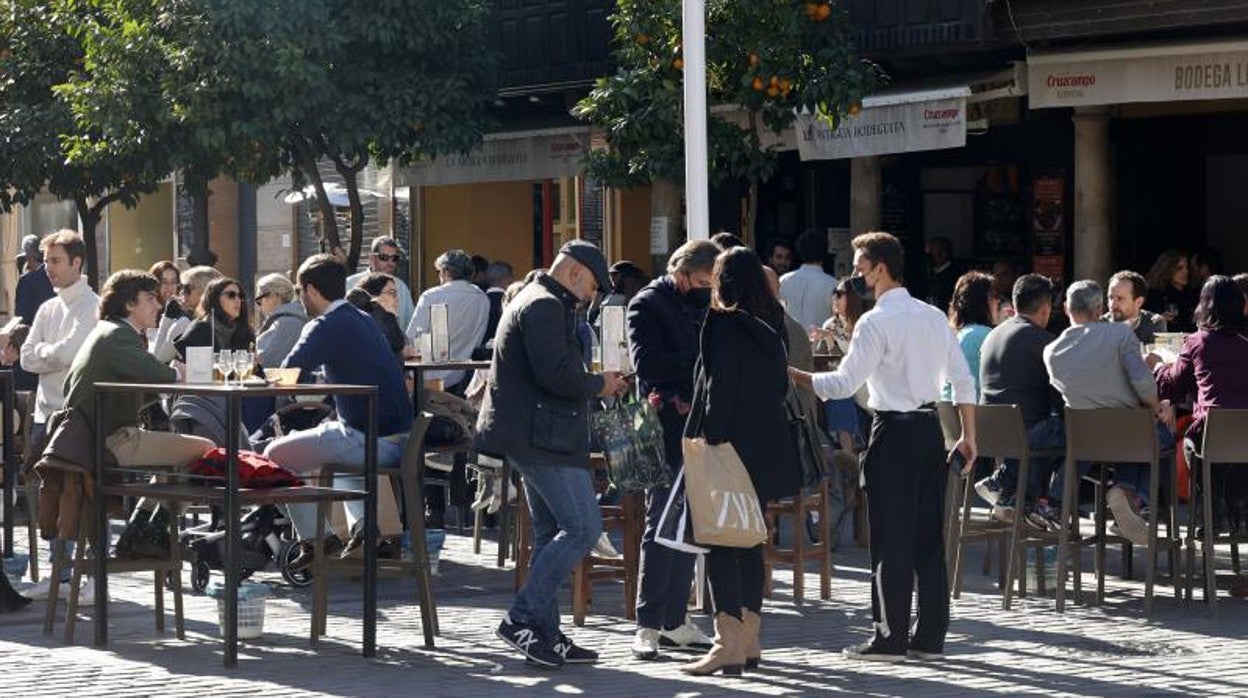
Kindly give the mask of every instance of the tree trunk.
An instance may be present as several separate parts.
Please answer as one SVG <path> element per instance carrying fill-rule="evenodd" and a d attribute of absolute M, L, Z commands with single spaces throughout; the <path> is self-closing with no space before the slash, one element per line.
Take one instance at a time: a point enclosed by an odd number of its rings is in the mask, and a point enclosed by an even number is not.
<path fill-rule="evenodd" d="M 316 193 L 317 204 L 321 218 L 320 231 L 323 243 L 335 257 L 343 251 L 333 207 L 327 196 L 323 180 L 309 141 L 296 131 L 291 136 L 292 152 L 296 165 L 311 182 Z"/>
<path fill-rule="evenodd" d="M 656 276 L 665 273 L 667 260 L 671 250 L 684 242 L 683 190 L 673 183 L 657 181 L 651 184 L 651 236 L 659 219 L 666 219 L 666 235 L 664 249 L 660 251 L 656 245 L 657 241 L 652 237 L 649 243 L 651 256 L 652 271 Z"/>
<path fill-rule="evenodd" d="M 367 158 L 357 157 L 354 163 L 347 163 L 339 154 L 332 157 L 337 172 L 343 177 L 347 191 L 350 215 L 350 239 L 348 245 L 347 266 L 348 270 L 354 270 L 358 267 L 362 249 L 364 214 L 359 190 L 358 175 L 367 162 Z"/>
<path fill-rule="evenodd" d="M 85 196 L 79 196 L 74 199 L 75 204 L 82 228 L 82 234 L 86 249 L 86 256 L 84 272 L 87 277 L 89 285 L 96 290 L 100 289 L 99 274 L 99 263 L 96 239 L 96 231 L 100 218 L 100 213 L 89 204 Z"/>
<path fill-rule="evenodd" d="M 757 177 L 750 177 L 748 183 L 747 208 L 741 236 L 747 245 L 756 246 L 755 233 L 757 218 L 759 183 Z M 749 110 L 749 131 L 750 143 L 755 158 L 761 151 L 761 141 L 759 134 L 758 112 L 754 110 Z"/>

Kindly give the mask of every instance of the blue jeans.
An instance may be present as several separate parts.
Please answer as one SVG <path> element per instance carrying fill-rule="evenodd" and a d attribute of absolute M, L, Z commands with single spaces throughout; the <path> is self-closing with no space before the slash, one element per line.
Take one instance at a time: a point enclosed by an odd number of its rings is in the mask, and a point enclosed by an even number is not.
<path fill-rule="evenodd" d="M 560 587 L 583 557 L 591 550 L 603 531 L 603 527 L 591 471 L 587 468 L 551 466 L 533 460 L 508 456 L 510 463 L 522 475 L 533 527 L 533 543 L 529 573 L 508 614 L 512 621 L 532 626 L 549 642 L 557 641 L 559 634 L 558 594 Z"/>
<path fill-rule="evenodd" d="M 266 449 L 264 455 L 278 463 L 302 475 L 314 474 L 322 465 L 333 463 L 356 466 L 364 466 L 364 433 L 339 421 L 326 421 L 311 429 L 292 433 L 274 440 Z M 302 539 L 309 539 L 315 534 L 318 504 L 298 504 L 287 506 L 296 532 Z M 377 443 L 377 469 L 395 468 L 400 465 L 406 441 L 405 437 L 380 439 Z M 363 518 L 364 504 L 362 500 L 344 502 L 348 527 Z M 334 487 L 350 489 L 363 489 L 364 478 L 357 476 L 334 476 Z"/>
<path fill-rule="evenodd" d="M 1034 450 L 1063 448 L 1065 444 L 1064 423 L 1056 416 L 1051 416 L 1028 427 L 1028 439 L 1030 448 Z M 1029 475 L 1027 485 L 1027 496 L 1034 500 L 1041 493 L 1048 491 L 1048 484 L 1055 470 L 1060 474 L 1061 458 L 1044 459 L 1034 458 L 1029 465 Z M 1019 461 L 1007 458 L 997 476 L 1005 492 L 1011 495 L 1016 491 Z M 1058 501 L 1062 497 L 1060 488 L 1056 490 Z"/>
<path fill-rule="evenodd" d="M 1150 497 L 1149 486 L 1149 468 L 1147 464 L 1135 463 L 1119 463 L 1114 465 L 1112 483 L 1133 490 L 1147 506 Z M 1165 451 L 1175 448 L 1175 437 L 1165 425 L 1158 422 L 1156 426 L 1159 449 Z M 1053 480 L 1049 495 L 1051 502 L 1059 502 L 1063 499 L 1064 476 L 1064 468 L 1059 468 Z M 1159 462 L 1159 481 L 1163 485 L 1170 481 L 1173 457 L 1164 457 Z M 1086 475 L 1092 464 L 1081 460 L 1077 465 L 1080 477 Z"/>

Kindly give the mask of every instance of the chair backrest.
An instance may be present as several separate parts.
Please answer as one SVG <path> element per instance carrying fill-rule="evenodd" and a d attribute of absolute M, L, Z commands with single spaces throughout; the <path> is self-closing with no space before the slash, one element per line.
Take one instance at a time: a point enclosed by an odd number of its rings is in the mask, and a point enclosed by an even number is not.
<path fill-rule="evenodd" d="M 1124 408 L 1072 409 L 1067 407 L 1065 411 L 1065 425 L 1067 457 L 1082 461 L 1142 463 L 1155 462 L 1159 457 L 1156 422 L 1152 411 L 1146 408 Z"/>
<path fill-rule="evenodd" d="M 995 459 L 1021 459 L 1027 456 L 1029 449 L 1029 439 L 1019 406 L 1014 405 L 976 405 L 976 443 L 979 456 Z"/>
<path fill-rule="evenodd" d="M 422 411 L 415 416 L 404 451 L 401 467 L 405 469 L 409 467 L 423 467 L 424 463 L 420 461 L 420 454 L 427 430 L 432 420 L 433 416 L 429 413 Z"/>
<path fill-rule="evenodd" d="M 961 435 L 961 420 L 956 405 L 949 402 L 938 402 L 937 407 L 937 413 L 941 427 L 947 451 L 952 449 Z"/>
<path fill-rule="evenodd" d="M 1207 413 L 1201 448 L 1202 457 L 1210 463 L 1241 463 L 1248 464 L 1248 409 L 1229 409 L 1213 408 Z"/>

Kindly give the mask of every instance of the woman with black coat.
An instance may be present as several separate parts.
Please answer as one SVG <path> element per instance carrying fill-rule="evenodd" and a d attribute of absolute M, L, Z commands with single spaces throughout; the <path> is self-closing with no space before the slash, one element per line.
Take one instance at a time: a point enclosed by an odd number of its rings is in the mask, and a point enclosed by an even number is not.
<path fill-rule="evenodd" d="M 731 443 L 743 463 L 764 509 L 767 501 L 797 495 L 801 484 L 801 466 L 797 446 L 791 435 L 784 401 L 791 385 L 787 370 L 787 343 L 783 309 L 769 289 L 760 258 L 751 250 L 738 246 L 719 255 L 715 263 L 712 305 L 702 330 L 695 393 L 695 407 L 686 429 L 686 437 L 704 437 L 709 444 Z M 761 655 L 759 633 L 764 582 L 763 551 L 761 545 L 746 549 L 712 546 L 706 560 L 715 610 L 715 645 L 704 658 L 681 668 L 688 674 L 738 673 L 743 665 L 756 665 Z"/>

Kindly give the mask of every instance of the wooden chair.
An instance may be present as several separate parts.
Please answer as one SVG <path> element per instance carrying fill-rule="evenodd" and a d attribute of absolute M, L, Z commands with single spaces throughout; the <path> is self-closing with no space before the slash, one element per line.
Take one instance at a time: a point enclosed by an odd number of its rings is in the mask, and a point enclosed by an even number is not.
<path fill-rule="evenodd" d="M 433 595 L 424 525 L 424 464 L 421 456 L 423 440 L 432 416 L 423 412 L 413 423 L 399 468 L 379 470 L 378 477 L 390 477 L 394 492 L 402 492 L 405 523 L 411 543 L 412 559 L 377 559 L 377 575 L 410 576 L 415 579 L 426 646 L 434 647 L 434 636 L 440 633 L 435 600 Z M 336 573 L 347 574 L 359 572 L 361 560 L 357 559 L 325 559 L 323 545 L 325 536 L 324 523 L 329 513 L 330 502 L 320 502 L 312 572 L 314 577 L 311 641 L 314 646 L 327 631 L 329 577 Z M 321 468 L 317 475 L 321 482 L 330 482 L 335 474 L 363 475 L 364 467 L 339 464 L 327 464 Z"/>
<path fill-rule="evenodd" d="M 1165 545 L 1170 555 L 1176 599 L 1182 595 L 1175 568 L 1175 557 L 1179 545 L 1174 518 L 1176 488 L 1172 486 L 1169 506 L 1165 507 L 1160 490 L 1161 453 L 1156 434 L 1155 418 L 1150 410 L 1141 408 L 1101 409 L 1067 409 L 1065 413 L 1066 451 L 1064 470 L 1064 492 L 1060 519 L 1056 608 L 1060 612 L 1065 610 L 1067 560 L 1073 561 L 1075 576 L 1075 593 L 1081 600 L 1082 594 L 1079 584 L 1079 562 L 1082 547 L 1094 545 L 1096 553 L 1097 590 L 1095 600 L 1098 605 L 1104 601 L 1105 549 L 1107 542 L 1123 540 L 1106 534 L 1105 488 L 1098 484 L 1094 513 L 1095 533 L 1088 537 L 1081 536 L 1077 492 L 1080 479 L 1077 462 L 1110 463 L 1140 463 L 1149 466 L 1149 488 L 1153 501 L 1149 509 L 1149 538 L 1145 590 L 1145 615 L 1152 613 L 1158 546 Z M 1158 513 L 1166 507 L 1171 520 L 1165 540 L 1159 537 Z M 1103 467 L 1100 483 L 1104 482 Z"/>
<path fill-rule="evenodd" d="M 623 549 L 619 558 L 600 557 L 592 549 L 573 571 L 573 622 L 578 626 L 583 626 L 592 598 L 592 585 L 599 581 L 617 581 L 623 583 L 624 611 L 626 620 L 635 620 L 635 602 L 637 594 L 641 539 L 644 532 L 644 504 L 642 492 L 621 494 L 619 505 L 600 505 L 604 532 L 618 531 L 621 536 Z M 607 472 L 607 460 L 602 454 L 591 454 L 591 462 L 599 495 L 605 488 L 605 478 L 596 477 Z"/>
<path fill-rule="evenodd" d="M 31 582 L 39 582 L 38 529 L 38 505 L 39 479 L 32 470 L 37 457 L 39 444 L 32 443 L 31 436 L 36 396 L 36 391 L 16 391 L 16 403 L 21 407 L 19 425 L 20 440 L 22 471 L 21 479 L 24 491 L 27 519 L 27 531 L 29 551 L 28 567 Z"/>
<path fill-rule="evenodd" d="M 832 525 L 830 513 L 829 485 L 827 479 L 823 479 L 816 488 L 806 488 L 797 496 L 783 500 L 769 502 L 764 515 L 768 529 L 768 538 L 764 545 L 765 594 L 769 599 L 772 594 L 773 571 L 777 564 L 789 564 L 793 566 L 793 597 L 796 604 L 801 605 L 804 601 L 804 580 L 805 564 L 808 559 L 816 561 L 820 576 L 820 599 L 830 600 L 832 561 L 831 557 Z M 819 524 L 818 541 L 807 542 L 806 520 L 809 512 L 817 512 Z M 790 548 L 780 547 L 779 538 L 782 517 L 790 518 L 793 542 Z"/>
<path fill-rule="evenodd" d="M 1243 435 L 1248 434 L 1248 409 L 1215 409 L 1209 411 L 1206 418 L 1199 456 L 1201 465 L 1199 475 L 1203 531 L 1201 542 L 1203 565 L 1204 594 L 1211 615 L 1217 616 L 1217 592 L 1214 547 L 1217 542 L 1229 542 L 1234 546 L 1246 538 L 1227 533 L 1220 535 L 1214 530 L 1212 487 L 1211 477 L 1213 465 L 1227 466 L 1248 464 L 1248 439 Z M 1193 567 L 1196 541 L 1196 502 L 1192 501 L 1189 507 L 1189 519 L 1186 538 L 1187 556 L 1187 597 L 1191 599 L 1195 576 Z M 1194 496 L 1197 491 L 1197 468 L 1189 470 L 1189 490 Z M 1238 560 L 1236 555 L 1232 562 L 1237 569 Z"/>
<path fill-rule="evenodd" d="M 481 472 L 488 472 L 492 478 L 498 478 L 501 483 L 501 502 L 496 515 L 498 536 L 496 567 L 503 568 L 511 548 L 514 543 L 514 533 L 513 528 L 516 500 L 512 498 L 513 485 L 511 468 L 504 459 L 494 459 L 484 460 L 478 455 L 478 461 L 474 467 Z M 487 514 L 484 508 L 474 511 L 473 532 L 473 551 L 477 556 L 481 553 L 482 535 Z"/>

